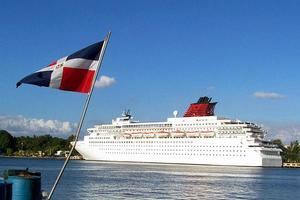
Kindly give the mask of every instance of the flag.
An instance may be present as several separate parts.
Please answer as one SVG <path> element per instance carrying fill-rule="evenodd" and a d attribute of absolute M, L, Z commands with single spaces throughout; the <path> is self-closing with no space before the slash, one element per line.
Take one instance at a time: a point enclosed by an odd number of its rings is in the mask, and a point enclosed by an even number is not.
<path fill-rule="evenodd" d="M 78 92 L 85 93 L 89 93 L 92 86 L 92 84 L 97 68 L 99 60 L 100 53 L 102 49 L 103 45 L 103 41 L 93 44 L 74 53 L 69 56 L 59 59 L 50 64 L 46 67 L 36 72 L 25 77 L 16 84 L 18 88 L 22 83 L 29 84 L 46 87 L 50 87 L 62 90 Z"/>

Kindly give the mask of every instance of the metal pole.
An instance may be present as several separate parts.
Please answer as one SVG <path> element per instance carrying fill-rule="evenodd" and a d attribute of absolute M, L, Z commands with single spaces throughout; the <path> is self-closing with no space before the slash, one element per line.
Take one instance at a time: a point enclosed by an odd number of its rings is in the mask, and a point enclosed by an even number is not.
<path fill-rule="evenodd" d="M 80 132 L 82 126 L 86 113 L 93 91 L 95 82 L 99 72 L 103 58 L 105 53 L 106 47 L 108 43 L 111 33 L 110 31 L 104 40 L 102 49 L 100 53 L 98 65 L 95 75 L 93 79 L 91 90 L 88 95 L 85 103 L 83 111 L 81 116 L 80 121 L 77 128 L 77 132 L 76 132 L 74 144 L 73 144 L 69 154 L 68 155 L 60 171 L 52 188 L 51 191 L 48 196 L 47 199 L 50 200 L 55 190 L 57 185 L 62 176 L 65 169 L 75 148 Z"/>

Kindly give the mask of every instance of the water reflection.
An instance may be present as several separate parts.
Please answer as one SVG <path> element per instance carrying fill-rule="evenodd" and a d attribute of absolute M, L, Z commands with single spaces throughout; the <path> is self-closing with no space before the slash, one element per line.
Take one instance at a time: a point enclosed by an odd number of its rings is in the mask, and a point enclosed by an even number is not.
<path fill-rule="evenodd" d="M 102 199 L 283 199 L 292 198 L 300 194 L 297 189 L 300 187 L 300 170 L 294 170 L 275 168 L 220 167 L 210 166 L 161 165 L 129 164 L 92 162 L 84 161 L 72 161 L 68 167 L 54 195 L 54 199 L 74 200 L 83 199 L 95 200 Z M 42 178 L 43 188 L 49 191 L 62 165 L 63 161 L 44 160 L 0 159 L 1 164 L 0 169 L 14 168 L 28 165 L 35 170 L 42 172 Z"/>
<path fill-rule="evenodd" d="M 79 169 L 75 163 L 70 167 L 70 171 L 75 170 L 88 171 L 86 181 L 81 189 L 90 191 L 89 199 L 97 199 L 100 197 L 109 199 L 113 198 L 142 199 L 226 199 L 230 198 L 243 199 L 258 199 L 255 184 L 262 176 L 262 168 L 247 168 L 225 167 L 202 166 L 154 165 L 102 163 L 88 162 L 83 162 L 89 165 L 80 165 Z M 80 179 L 84 179 L 84 177 L 77 177 Z"/>

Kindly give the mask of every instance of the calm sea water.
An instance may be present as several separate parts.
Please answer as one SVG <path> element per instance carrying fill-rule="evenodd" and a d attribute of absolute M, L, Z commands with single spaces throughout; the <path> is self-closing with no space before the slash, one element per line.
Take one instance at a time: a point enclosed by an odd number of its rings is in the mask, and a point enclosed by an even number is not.
<path fill-rule="evenodd" d="M 272 200 L 277 199 L 299 199 L 300 195 L 300 169 L 266 168 L 228 167 L 204 166 L 164 165 L 132 164 L 126 164 L 80 161 L 71 161 L 67 168 L 61 181 L 58 186 L 53 198 L 59 200 L 87 200 L 110 199 L 211 199 L 268 199 Z M 15 159 L 12 158 L 0 158 L 0 174 L 6 169 L 17 168 L 19 169 L 28 167 L 31 170 L 42 172 L 42 186 L 43 190 L 50 191 L 52 185 L 63 163 L 62 160 Z"/>

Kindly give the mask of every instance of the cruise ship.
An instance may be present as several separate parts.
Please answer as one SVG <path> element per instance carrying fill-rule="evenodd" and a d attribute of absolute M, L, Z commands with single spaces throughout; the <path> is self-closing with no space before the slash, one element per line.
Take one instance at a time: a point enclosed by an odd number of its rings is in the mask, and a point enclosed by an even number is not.
<path fill-rule="evenodd" d="M 121 117 L 116 118 L 111 124 L 96 125 L 92 128 L 87 129 L 87 134 L 82 141 L 78 141 L 75 148 L 86 160 L 128 162 L 151 163 L 184 164 L 209 165 L 246 166 L 273 167 L 282 167 L 281 150 L 275 145 L 264 139 L 266 132 L 260 127 L 253 123 L 219 117 L 214 115 L 214 109 L 217 103 L 212 101 L 212 99 L 207 97 L 201 97 L 196 103 L 191 103 L 183 117 L 178 117 L 178 112 L 174 111 L 172 117 L 163 122 L 141 122 L 134 120 L 129 111 L 123 113 Z"/>

